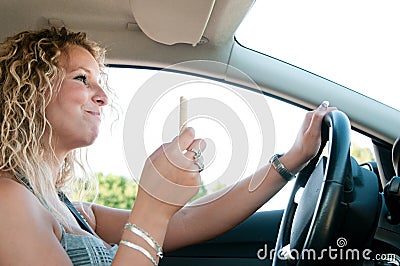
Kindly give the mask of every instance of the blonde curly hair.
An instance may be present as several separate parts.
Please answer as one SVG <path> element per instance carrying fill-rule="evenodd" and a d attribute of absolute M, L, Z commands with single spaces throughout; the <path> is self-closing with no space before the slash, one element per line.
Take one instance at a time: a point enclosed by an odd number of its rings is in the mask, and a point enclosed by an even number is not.
<path fill-rule="evenodd" d="M 59 65 L 62 54 L 67 53 L 68 48 L 74 45 L 80 46 L 88 50 L 98 63 L 104 79 L 104 64 L 105 50 L 93 41 L 88 40 L 85 33 L 69 31 L 65 28 L 51 28 L 37 31 L 25 31 L 8 38 L 0 44 L 0 159 L 0 171 L 8 171 L 17 177 L 22 176 L 28 181 L 33 191 L 42 204 L 52 212 L 59 221 L 68 226 L 63 212 L 67 211 L 63 203 L 58 199 L 58 192 L 64 189 L 69 181 L 74 179 L 74 171 L 76 163 L 82 166 L 77 157 L 76 151 L 70 152 L 64 160 L 58 176 L 54 177 L 51 172 L 50 162 L 56 160 L 55 152 L 45 148 L 52 147 L 51 142 L 52 129 L 46 117 L 45 109 L 50 102 L 57 94 L 64 76 L 64 71 Z M 79 180 L 83 187 L 88 184 L 85 178 L 80 177 Z M 50 137 L 45 137 L 45 130 L 50 133 Z M 102 84 L 108 89 L 106 79 Z M 85 175 L 86 179 L 90 175 Z"/>

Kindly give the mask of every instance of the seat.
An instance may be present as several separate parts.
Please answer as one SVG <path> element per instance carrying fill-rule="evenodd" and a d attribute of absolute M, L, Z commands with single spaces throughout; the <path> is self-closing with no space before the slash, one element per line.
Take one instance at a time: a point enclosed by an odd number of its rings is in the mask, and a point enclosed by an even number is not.
<path fill-rule="evenodd" d="M 389 212 L 388 221 L 392 224 L 396 225 L 400 223 L 400 173 L 399 175 L 400 169 L 399 161 L 400 159 L 400 136 L 395 142 L 392 149 L 392 161 L 396 176 L 392 177 L 392 178 L 385 186 L 384 190 L 384 194 L 385 202 Z"/>

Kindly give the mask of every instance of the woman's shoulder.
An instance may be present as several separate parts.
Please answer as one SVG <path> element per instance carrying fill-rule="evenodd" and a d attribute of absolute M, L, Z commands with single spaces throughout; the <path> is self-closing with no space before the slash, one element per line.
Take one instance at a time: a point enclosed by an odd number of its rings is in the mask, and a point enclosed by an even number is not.
<path fill-rule="evenodd" d="M 0 240 L 7 240 L 7 244 L 0 246 L 0 255 L 2 262 L 8 265 L 15 265 L 17 260 L 19 265 L 27 265 L 30 263 L 36 265 L 67 265 L 68 261 L 68 257 L 60 245 L 61 231 L 60 227 L 51 214 L 39 201 L 31 191 L 14 179 L 5 177 L 0 177 Z M 58 236 L 54 229 L 57 224 L 60 232 Z"/>
<path fill-rule="evenodd" d="M 11 178 L 4 177 L 0 177 L 0 213 L 2 217 L 0 224 L 6 223 L 7 221 L 15 223 L 19 223 L 17 222 L 24 219 L 29 219 L 30 222 L 41 221 L 45 222 L 48 221 L 46 211 L 44 207 L 40 203 L 31 191 L 30 191 L 23 185 L 19 183 Z M 3 219 L 7 217 L 11 219 Z M 37 220 L 33 218 L 40 218 Z"/>
<path fill-rule="evenodd" d="M 6 205 L 10 205 L 17 204 L 21 202 L 28 203 L 24 201 L 30 201 L 30 199 L 35 196 L 24 186 L 8 176 L 7 174 L 1 173 L 0 176 L 0 202 L 7 201 Z M 4 203 L 0 205 L 4 206 Z"/>

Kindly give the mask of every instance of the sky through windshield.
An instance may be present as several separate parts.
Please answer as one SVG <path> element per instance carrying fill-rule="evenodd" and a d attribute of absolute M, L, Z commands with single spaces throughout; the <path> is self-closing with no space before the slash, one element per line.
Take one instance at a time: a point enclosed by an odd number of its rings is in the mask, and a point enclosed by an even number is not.
<path fill-rule="evenodd" d="M 358 0 L 348 1 L 344 0 L 332 1 L 307 0 L 303 1 L 271 1 L 257 0 L 253 7 L 236 33 L 237 40 L 245 46 L 300 67 L 376 99 L 388 105 L 400 110 L 399 95 L 398 62 L 400 62 L 400 39 L 397 35 L 400 18 L 397 14 L 398 1 L 368 1 Z"/>

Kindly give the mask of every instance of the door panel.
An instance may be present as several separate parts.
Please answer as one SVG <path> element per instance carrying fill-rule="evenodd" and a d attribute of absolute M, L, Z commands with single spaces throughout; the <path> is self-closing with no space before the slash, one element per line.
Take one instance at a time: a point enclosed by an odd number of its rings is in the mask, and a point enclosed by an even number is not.
<path fill-rule="evenodd" d="M 206 242 L 188 247 L 166 254 L 159 264 L 162 266 L 195 266 L 199 265 L 204 266 L 223 265 L 236 266 L 271 265 L 269 253 L 275 248 L 275 243 L 279 227 L 283 212 L 283 210 L 275 210 L 269 211 L 258 212 L 254 214 L 242 223 L 224 234 L 216 238 Z"/>

